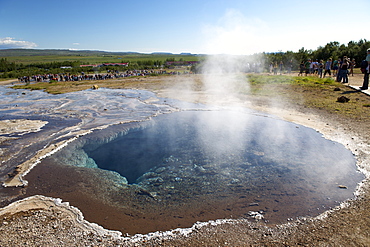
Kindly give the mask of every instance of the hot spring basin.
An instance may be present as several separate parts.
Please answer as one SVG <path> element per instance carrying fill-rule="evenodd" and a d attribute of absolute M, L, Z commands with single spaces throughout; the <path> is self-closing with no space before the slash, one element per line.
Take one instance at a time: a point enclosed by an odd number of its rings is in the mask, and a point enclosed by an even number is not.
<path fill-rule="evenodd" d="M 69 172 L 62 182 L 55 178 L 49 188 L 43 187 L 43 193 L 60 197 L 81 209 L 88 220 L 102 225 L 110 229 L 115 229 L 132 234 L 190 226 L 197 221 L 203 221 L 222 218 L 247 218 L 253 220 L 263 220 L 268 223 L 286 222 L 288 219 L 307 215 L 314 216 L 353 196 L 357 184 L 364 178 L 356 169 L 356 161 L 352 153 L 340 144 L 323 138 L 321 134 L 312 129 L 271 117 L 252 113 L 225 111 L 185 111 L 157 116 L 149 121 L 114 126 L 81 138 L 58 153 L 47 159 L 40 165 L 38 173 L 45 173 L 56 168 L 58 175 Z M 63 183 L 68 184 L 68 189 Z"/>

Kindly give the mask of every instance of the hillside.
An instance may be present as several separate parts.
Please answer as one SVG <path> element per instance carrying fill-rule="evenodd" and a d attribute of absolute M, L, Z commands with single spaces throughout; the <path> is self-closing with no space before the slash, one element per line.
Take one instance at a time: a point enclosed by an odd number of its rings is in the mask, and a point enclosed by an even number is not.
<path fill-rule="evenodd" d="M 93 50 L 80 50 L 58 49 L 0 49 L 0 57 L 28 56 L 117 56 L 136 55 L 140 55 L 144 56 L 153 55 L 157 56 L 160 55 L 167 55 L 165 56 L 173 55 L 190 56 L 194 56 L 198 54 L 185 53 L 176 54 L 165 52 L 154 52 L 150 54 L 145 53 L 133 52 L 113 52 Z"/>
<path fill-rule="evenodd" d="M 139 54 L 141 53 L 133 52 L 108 52 L 104 51 L 84 50 L 78 50 L 56 49 L 0 49 L 0 57 L 24 56 L 93 56 L 116 55 L 126 55 Z"/>

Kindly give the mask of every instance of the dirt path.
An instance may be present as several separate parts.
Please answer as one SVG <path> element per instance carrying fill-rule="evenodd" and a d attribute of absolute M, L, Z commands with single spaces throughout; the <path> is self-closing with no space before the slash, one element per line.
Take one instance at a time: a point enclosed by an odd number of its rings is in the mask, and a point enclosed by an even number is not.
<path fill-rule="evenodd" d="M 18 80 L 14 79 L 10 79 L 12 80 L 2 80 L 4 81 L 0 80 L 0 85 L 12 85 L 18 82 Z"/>

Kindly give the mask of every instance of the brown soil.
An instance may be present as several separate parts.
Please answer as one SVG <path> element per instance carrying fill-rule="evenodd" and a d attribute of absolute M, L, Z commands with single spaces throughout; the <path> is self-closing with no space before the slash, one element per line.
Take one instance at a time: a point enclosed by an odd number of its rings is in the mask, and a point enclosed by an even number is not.
<path fill-rule="evenodd" d="M 226 106 L 235 105 L 252 108 L 275 115 L 280 118 L 313 128 L 323 133 L 325 137 L 341 143 L 354 153 L 358 161 L 359 168 L 366 174 L 367 178 L 361 185 L 356 194 L 356 199 L 347 201 L 336 208 L 314 218 L 303 218 L 285 225 L 268 226 L 260 222 L 251 222 L 243 220 L 233 220 L 193 226 L 185 235 L 180 229 L 166 234 L 155 234 L 147 236 L 138 236 L 131 239 L 119 238 L 106 232 L 93 231 L 89 228 L 81 227 L 81 223 L 65 216 L 65 212 L 71 209 L 52 204 L 44 207 L 37 205 L 24 209 L 4 210 L 0 211 L 0 245 L 12 246 L 27 245 L 33 246 L 42 245 L 69 245 L 84 246 L 88 245 L 105 246 L 299 246 L 370 246 L 370 194 L 369 179 L 370 169 L 369 164 L 370 142 L 369 138 L 370 110 L 370 97 L 363 93 L 352 89 L 344 85 L 331 86 L 319 89 L 313 87 L 311 91 L 304 87 L 293 87 L 285 85 L 270 85 L 269 93 L 257 94 L 239 94 L 235 97 L 205 92 L 199 82 L 200 78 L 196 76 L 190 76 L 178 77 L 174 76 L 165 78 L 137 78 L 124 81 L 110 81 L 109 86 L 115 88 L 128 88 L 145 89 L 157 92 L 159 97 L 175 98 L 179 100 Z M 362 82 L 362 75 L 356 75 L 350 78 L 350 84 L 360 86 Z M 348 103 L 340 103 L 335 100 L 343 95 L 351 99 Z M 186 87 L 181 82 L 190 78 L 194 82 Z M 107 82 L 96 82 L 100 87 L 107 86 Z M 84 84 L 75 86 L 88 88 L 92 86 Z M 191 94 L 181 90 L 192 88 Z M 334 91 L 334 87 L 339 87 L 341 91 Z"/>

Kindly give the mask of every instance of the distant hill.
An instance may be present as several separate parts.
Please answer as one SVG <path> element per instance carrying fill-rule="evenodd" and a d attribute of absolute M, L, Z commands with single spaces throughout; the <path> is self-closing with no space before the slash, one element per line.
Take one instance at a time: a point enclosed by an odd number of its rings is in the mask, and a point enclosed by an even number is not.
<path fill-rule="evenodd" d="M 137 55 L 148 55 L 148 54 L 136 52 L 112 52 L 92 50 L 79 50 L 57 49 L 0 49 L 0 57 L 25 56 L 109 56 L 116 55 L 114 56 Z M 186 53 L 176 54 L 171 53 L 167 52 L 153 52 L 152 55 L 179 55 L 196 56 L 197 54 Z"/>
<path fill-rule="evenodd" d="M 173 53 L 165 52 L 154 52 L 150 54 L 157 55 L 173 55 Z"/>
<path fill-rule="evenodd" d="M 56 56 L 54 55 L 61 56 L 89 56 L 120 55 L 128 55 L 139 54 L 141 53 L 133 52 L 108 52 L 104 51 L 84 50 L 78 50 L 58 49 L 0 49 L 0 57 L 23 56 L 47 56 L 51 55 Z"/>

